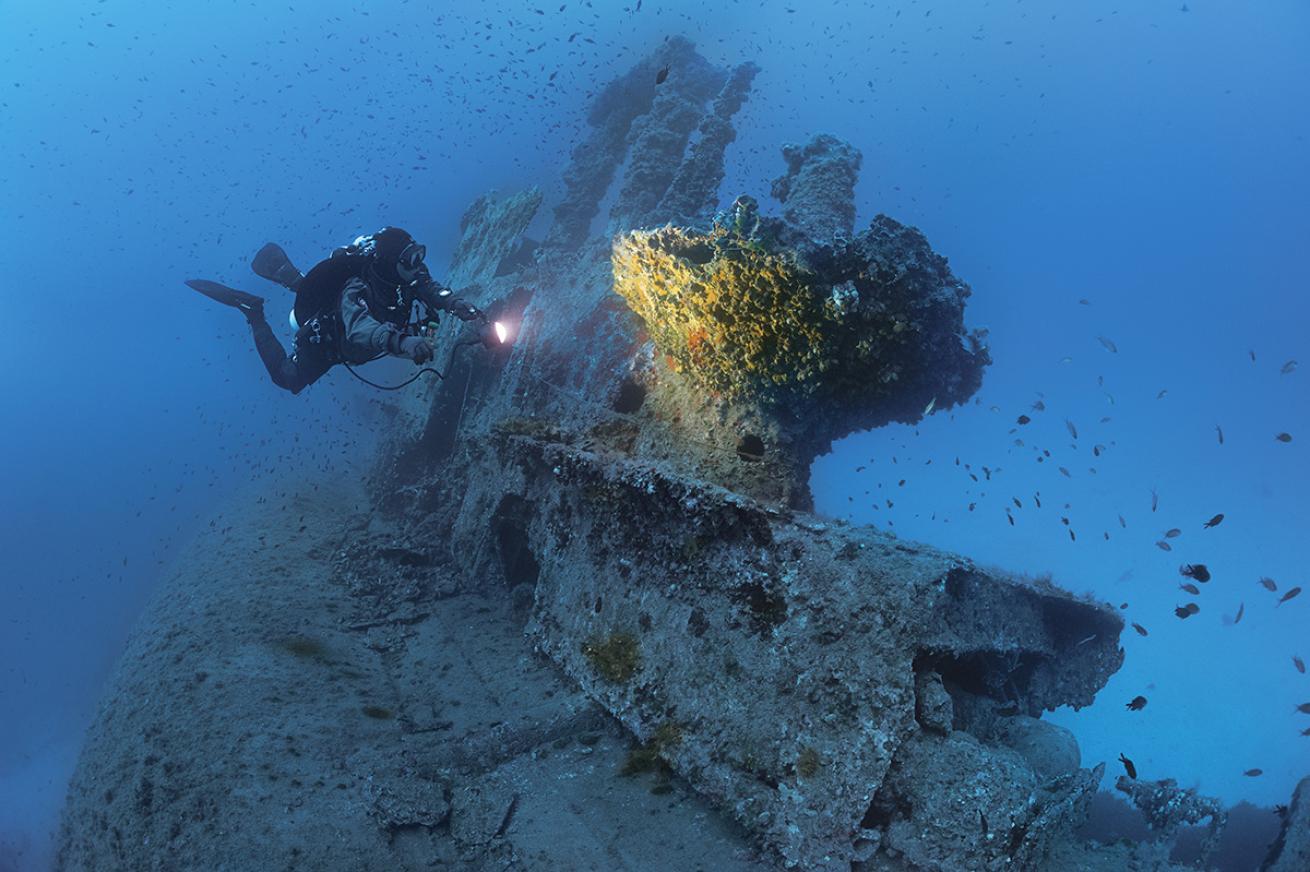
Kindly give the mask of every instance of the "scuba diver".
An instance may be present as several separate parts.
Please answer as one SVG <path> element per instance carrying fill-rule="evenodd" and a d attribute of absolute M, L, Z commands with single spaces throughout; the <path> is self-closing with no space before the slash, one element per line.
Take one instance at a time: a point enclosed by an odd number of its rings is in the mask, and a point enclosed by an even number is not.
<path fill-rule="evenodd" d="M 205 280 L 187 280 L 186 285 L 217 301 L 241 310 L 251 327 L 255 346 L 274 384 L 296 395 L 338 363 L 361 364 L 389 355 L 407 357 L 419 366 L 433 359 L 433 342 L 411 319 L 416 300 L 428 310 L 419 322 L 434 327 L 438 312 L 447 311 L 464 322 L 479 321 L 479 339 L 490 348 L 505 341 L 504 327 L 498 322 L 492 324 L 482 312 L 433 279 L 424 261 L 426 249 L 401 228 L 385 227 L 375 233 L 355 239 L 350 245 L 338 249 L 303 275 L 279 245 L 269 242 L 256 254 L 251 267 L 256 274 L 296 292 L 290 322 L 296 332 L 292 352 L 289 357 L 264 316 L 264 298 Z"/>

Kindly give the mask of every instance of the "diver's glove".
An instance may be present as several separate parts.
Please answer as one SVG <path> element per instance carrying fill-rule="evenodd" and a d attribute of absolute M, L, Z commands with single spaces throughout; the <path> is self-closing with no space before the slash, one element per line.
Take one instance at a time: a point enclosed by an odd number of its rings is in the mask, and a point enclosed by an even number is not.
<path fill-rule="evenodd" d="M 415 336 L 406 336 L 400 339 L 399 346 L 401 355 L 408 357 L 416 364 L 420 365 L 433 359 L 433 349 L 430 343 L 424 338 Z"/>
<path fill-rule="evenodd" d="M 449 311 L 461 320 L 467 322 L 481 319 L 485 321 L 485 317 L 481 311 L 471 304 L 459 299 L 453 299 L 448 306 Z"/>

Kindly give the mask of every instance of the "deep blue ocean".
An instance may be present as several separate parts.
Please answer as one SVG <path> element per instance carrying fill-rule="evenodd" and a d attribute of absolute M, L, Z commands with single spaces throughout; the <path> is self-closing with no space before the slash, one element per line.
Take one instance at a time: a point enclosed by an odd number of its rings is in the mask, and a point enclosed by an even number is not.
<path fill-rule="evenodd" d="M 1310 585 L 1310 276 L 1310 5 L 1302 0 L 999 0 L 968 2 L 564 0 L 495 3 L 0 0 L 0 410 L 0 868 L 45 869 L 66 783 L 108 674 L 169 560 L 229 498 L 288 471 L 327 478 L 373 452 L 385 422 L 372 391 L 339 370 L 295 398 L 271 386 L 240 318 L 185 288 L 182 280 L 205 276 L 265 294 L 247 265 L 258 246 L 275 239 L 303 266 L 384 223 L 402 226 L 427 243 L 437 275 L 458 240 L 460 214 L 480 193 L 542 185 L 546 197 L 534 233 L 562 193 L 560 174 L 595 92 L 670 35 L 685 34 L 717 65 L 753 60 L 762 67 L 730 148 L 722 201 L 751 192 L 769 212 L 768 181 L 784 171 L 780 147 L 827 131 L 861 149 L 857 228 L 881 212 L 919 228 L 973 290 L 966 321 L 989 328 L 993 359 L 975 403 L 842 440 L 814 464 L 812 484 L 820 513 L 871 524 L 1112 602 L 1150 634 L 1125 631 L 1126 662 L 1090 708 L 1048 716 L 1075 731 L 1087 766 L 1128 754 L 1144 778 L 1170 777 L 1230 802 L 1283 803 L 1310 767 L 1310 717 L 1293 711 L 1310 693 L 1292 658 L 1310 659 L 1310 594 L 1277 604 L 1290 588 Z M 1180 590 L 1182 563 L 1206 563 L 1214 577 L 1197 598 Z M 394 360 L 369 370 L 385 378 L 413 368 Z M 1202 610 L 1184 621 L 1173 610 L 1190 599 Z M 269 319 L 289 339 L 278 300 Z M 1142 712 L 1124 707 L 1137 694 L 1150 699 Z"/>

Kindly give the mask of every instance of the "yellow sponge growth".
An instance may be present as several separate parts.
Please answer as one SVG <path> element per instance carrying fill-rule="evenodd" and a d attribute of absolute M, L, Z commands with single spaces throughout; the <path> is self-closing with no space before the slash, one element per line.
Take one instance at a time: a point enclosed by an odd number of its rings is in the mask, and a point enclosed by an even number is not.
<path fill-rule="evenodd" d="M 771 394 L 770 386 L 784 386 L 808 394 L 833 360 L 831 333 L 840 315 L 828 297 L 812 290 L 811 277 L 784 254 L 769 253 L 759 242 L 718 225 L 706 234 L 671 226 L 649 231 L 633 231 L 615 239 L 612 255 L 615 290 L 644 321 L 657 348 L 670 358 L 671 365 L 713 392 L 729 399 L 752 393 Z"/>

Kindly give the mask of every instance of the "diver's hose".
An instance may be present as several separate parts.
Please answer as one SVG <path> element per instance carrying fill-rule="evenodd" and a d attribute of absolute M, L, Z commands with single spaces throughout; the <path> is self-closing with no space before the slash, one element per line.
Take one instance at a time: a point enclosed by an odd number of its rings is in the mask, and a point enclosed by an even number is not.
<path fill-rule="evenodd" d="M 364 383 L 376 389 L 388 391 L 399 390 L 406 387 L 412 383 L 425 373 L 432 373 L 444 380 L 446 376 L 434 368 L 429 367 L 425 367 L 408 379 L 396 385 L 382 385 L 375 383 L 359 374 L 348 362 L 345 366 L 355 377 Z"/>
<path fill-rule="evenodd" d="M 343 361 L 344 365 L 356 378 L 375 389 L 389 391 L 399 390 L 411 384 L 425 373 L 431 373 L 443 380 L 447 377 L 443 372 L 431 367 L 424 367 L 412 376 L 399 384 L 389 386 L 377 384 L 359 374 L 350 364 Z M 445 370 L 449 372 L 454 357 L 460 348 L 473 344 L 481 342 L 480 338 L 476 336 L 470 339 L 461 340 L 455 343 L 446 361 Z M 387 354 L 379 354 L 369 362 L 385 357 Z"/>

